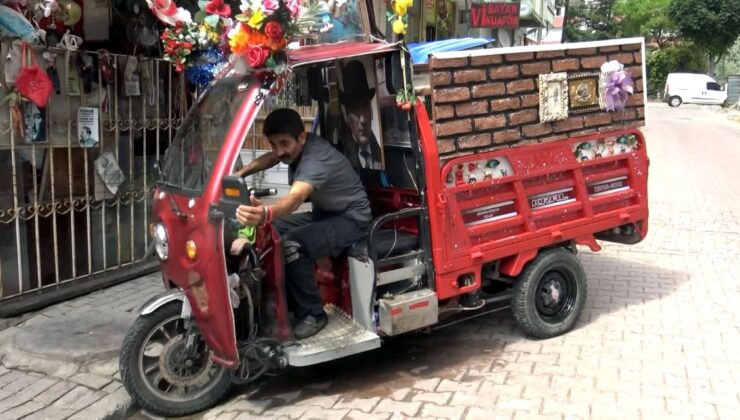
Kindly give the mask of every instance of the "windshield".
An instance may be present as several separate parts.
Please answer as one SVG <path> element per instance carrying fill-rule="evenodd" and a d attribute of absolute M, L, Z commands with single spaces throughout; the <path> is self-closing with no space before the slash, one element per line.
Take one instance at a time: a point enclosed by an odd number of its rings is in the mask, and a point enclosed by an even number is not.
<path fill-rule="evenodd" d="M 234 118 L 248 90 L 244 88 L 249 79 L 244 76 L 234 76 L 218 81 L 200 97 L 197 104 L 191 108 L 182 125 L 178 130 L 173 142 L 166 152 L 163 168 L 163 182 L 170 187 L 185 190 L 194 193 L 200 193 L 208 182 L 213 165 Z"/>

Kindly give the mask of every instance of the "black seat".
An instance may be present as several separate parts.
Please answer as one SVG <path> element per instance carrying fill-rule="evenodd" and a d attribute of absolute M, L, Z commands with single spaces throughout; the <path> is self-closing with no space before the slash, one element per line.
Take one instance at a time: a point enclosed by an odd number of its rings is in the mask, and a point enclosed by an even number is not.
<path fill-rule="evenodd" d="M 374 234 L 373 243 L 376 256 L 381 259 L 403 254 L 419 248 L 418 235 L 412 234 L 392 229 L 380 229 Z M 367 239 L 354 244 L 348 251 L 348 255 L 360 259 L 367 258 L 368 254 Z"/>

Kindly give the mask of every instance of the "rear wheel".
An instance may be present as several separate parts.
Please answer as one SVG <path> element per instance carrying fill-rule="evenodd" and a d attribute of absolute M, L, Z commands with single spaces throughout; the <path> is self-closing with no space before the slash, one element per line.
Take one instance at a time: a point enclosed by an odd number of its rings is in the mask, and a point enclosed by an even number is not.
<path fill-rule="evenodd" d="M 673 107 L 677 107 L 681 105 L 682 103 L 682 99 L 678 96 L 673 96 L 669 98 L 669 106 Z"/>
<path fill-rule="evenodd" d="M 229 372 L 222 366 L 215 364 L 210 360 L 208 348 L 199 337 L 196 341 L 197 351 L 186 355 L 186 334 L 180 314 L 182 303 L 173 302 L 159 308 L 149 315 L 141 316 L 136 320 L 123 341 L 120 359 L 120 367 L 123 384 L 136 404 L 156 414 L 166 416 L 182 416 L 201 411 L 214 405 L 223 398 L 230 388 L 231 380 Z"/>
<path fill-rule="evenodd" d="M 517 324 L 529 335 L 536 338 L 548 338 L 560 335 L 572 329 L 581 313 L 585 304 L 587 289 L 585 273 L 576 257 L 570 252 L 560 247 L 543 251 L 527 265 L 515 283 L 512 301 L 512 311 Z"/>

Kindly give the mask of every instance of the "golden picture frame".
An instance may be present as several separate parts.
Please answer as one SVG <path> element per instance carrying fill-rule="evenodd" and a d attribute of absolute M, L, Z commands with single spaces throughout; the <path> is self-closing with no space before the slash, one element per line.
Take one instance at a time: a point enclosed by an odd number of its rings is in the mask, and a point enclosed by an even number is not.
<path fill-rule="evenodd" d="M 559 73 L 539 74 L 539 114 L 541 122 L 557 121 L 567 119 L 568 115 L 568 96 L 567 73 L 563 72 Z"/>
<path fill-rule="evenodd" d="M 571 114 L 601 110 L 600 103 L 600 72 L 592 72 L 590 73 L 579 73 L 568 76 L 568 87 L 569 109 Z"/>

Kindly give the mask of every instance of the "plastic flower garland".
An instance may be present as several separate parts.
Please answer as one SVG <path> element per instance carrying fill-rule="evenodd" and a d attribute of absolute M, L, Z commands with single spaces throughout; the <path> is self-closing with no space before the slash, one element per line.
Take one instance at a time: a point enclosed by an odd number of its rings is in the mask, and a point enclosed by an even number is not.
<path fill-rule="evenodd" d="M 301 13 L 300 0 L 243 0 L 240 7 L 242 13 L 235 16 L 236 22 L 229 32 L 228 36 L 230 49 L 235 54 L 245 53 L 246 61 L 252 69 L 273 68 L 284 59 L 284 50 L 291 38 L 299 32 L 297 22 Z"/>
<path fill-rule="evenodd" d="M 390 6 L 390 10 L 387 11 L 387 19 L 392 25 L 393 32 L 398 35 L 405 35 L 408 25 L 408 11 L 413 5 L 413 0 L 386 0 L 386 3 Z"/>
<path fill-rule="evenodd" d="M 247 62 L 252 69 L 273 68 L 285 60 L 285 49 L 290 40 L 303 29 L 313 24 L 310 18 L 301 20 L 302 10 L 300 0 L 242 0 L 240 7 L 241 12 L 232 18 L 232 8 L 222 0 L 199 0 L 198 5 L 200 10 L 191 18 L 189 12 L 179 8 L 170 0 L 154 0 L 149 3 L 153 13 L 164 22 L 173 25 L 161 33 L 165 59 L 173 63 L 177 72 L 185 72 L 190 80 L 199 85 L 206 85 L 225 64 L 229 53 L 239 55 L 244 54 Z M 314 8 L 308 7 L 309 12 Z"/>

